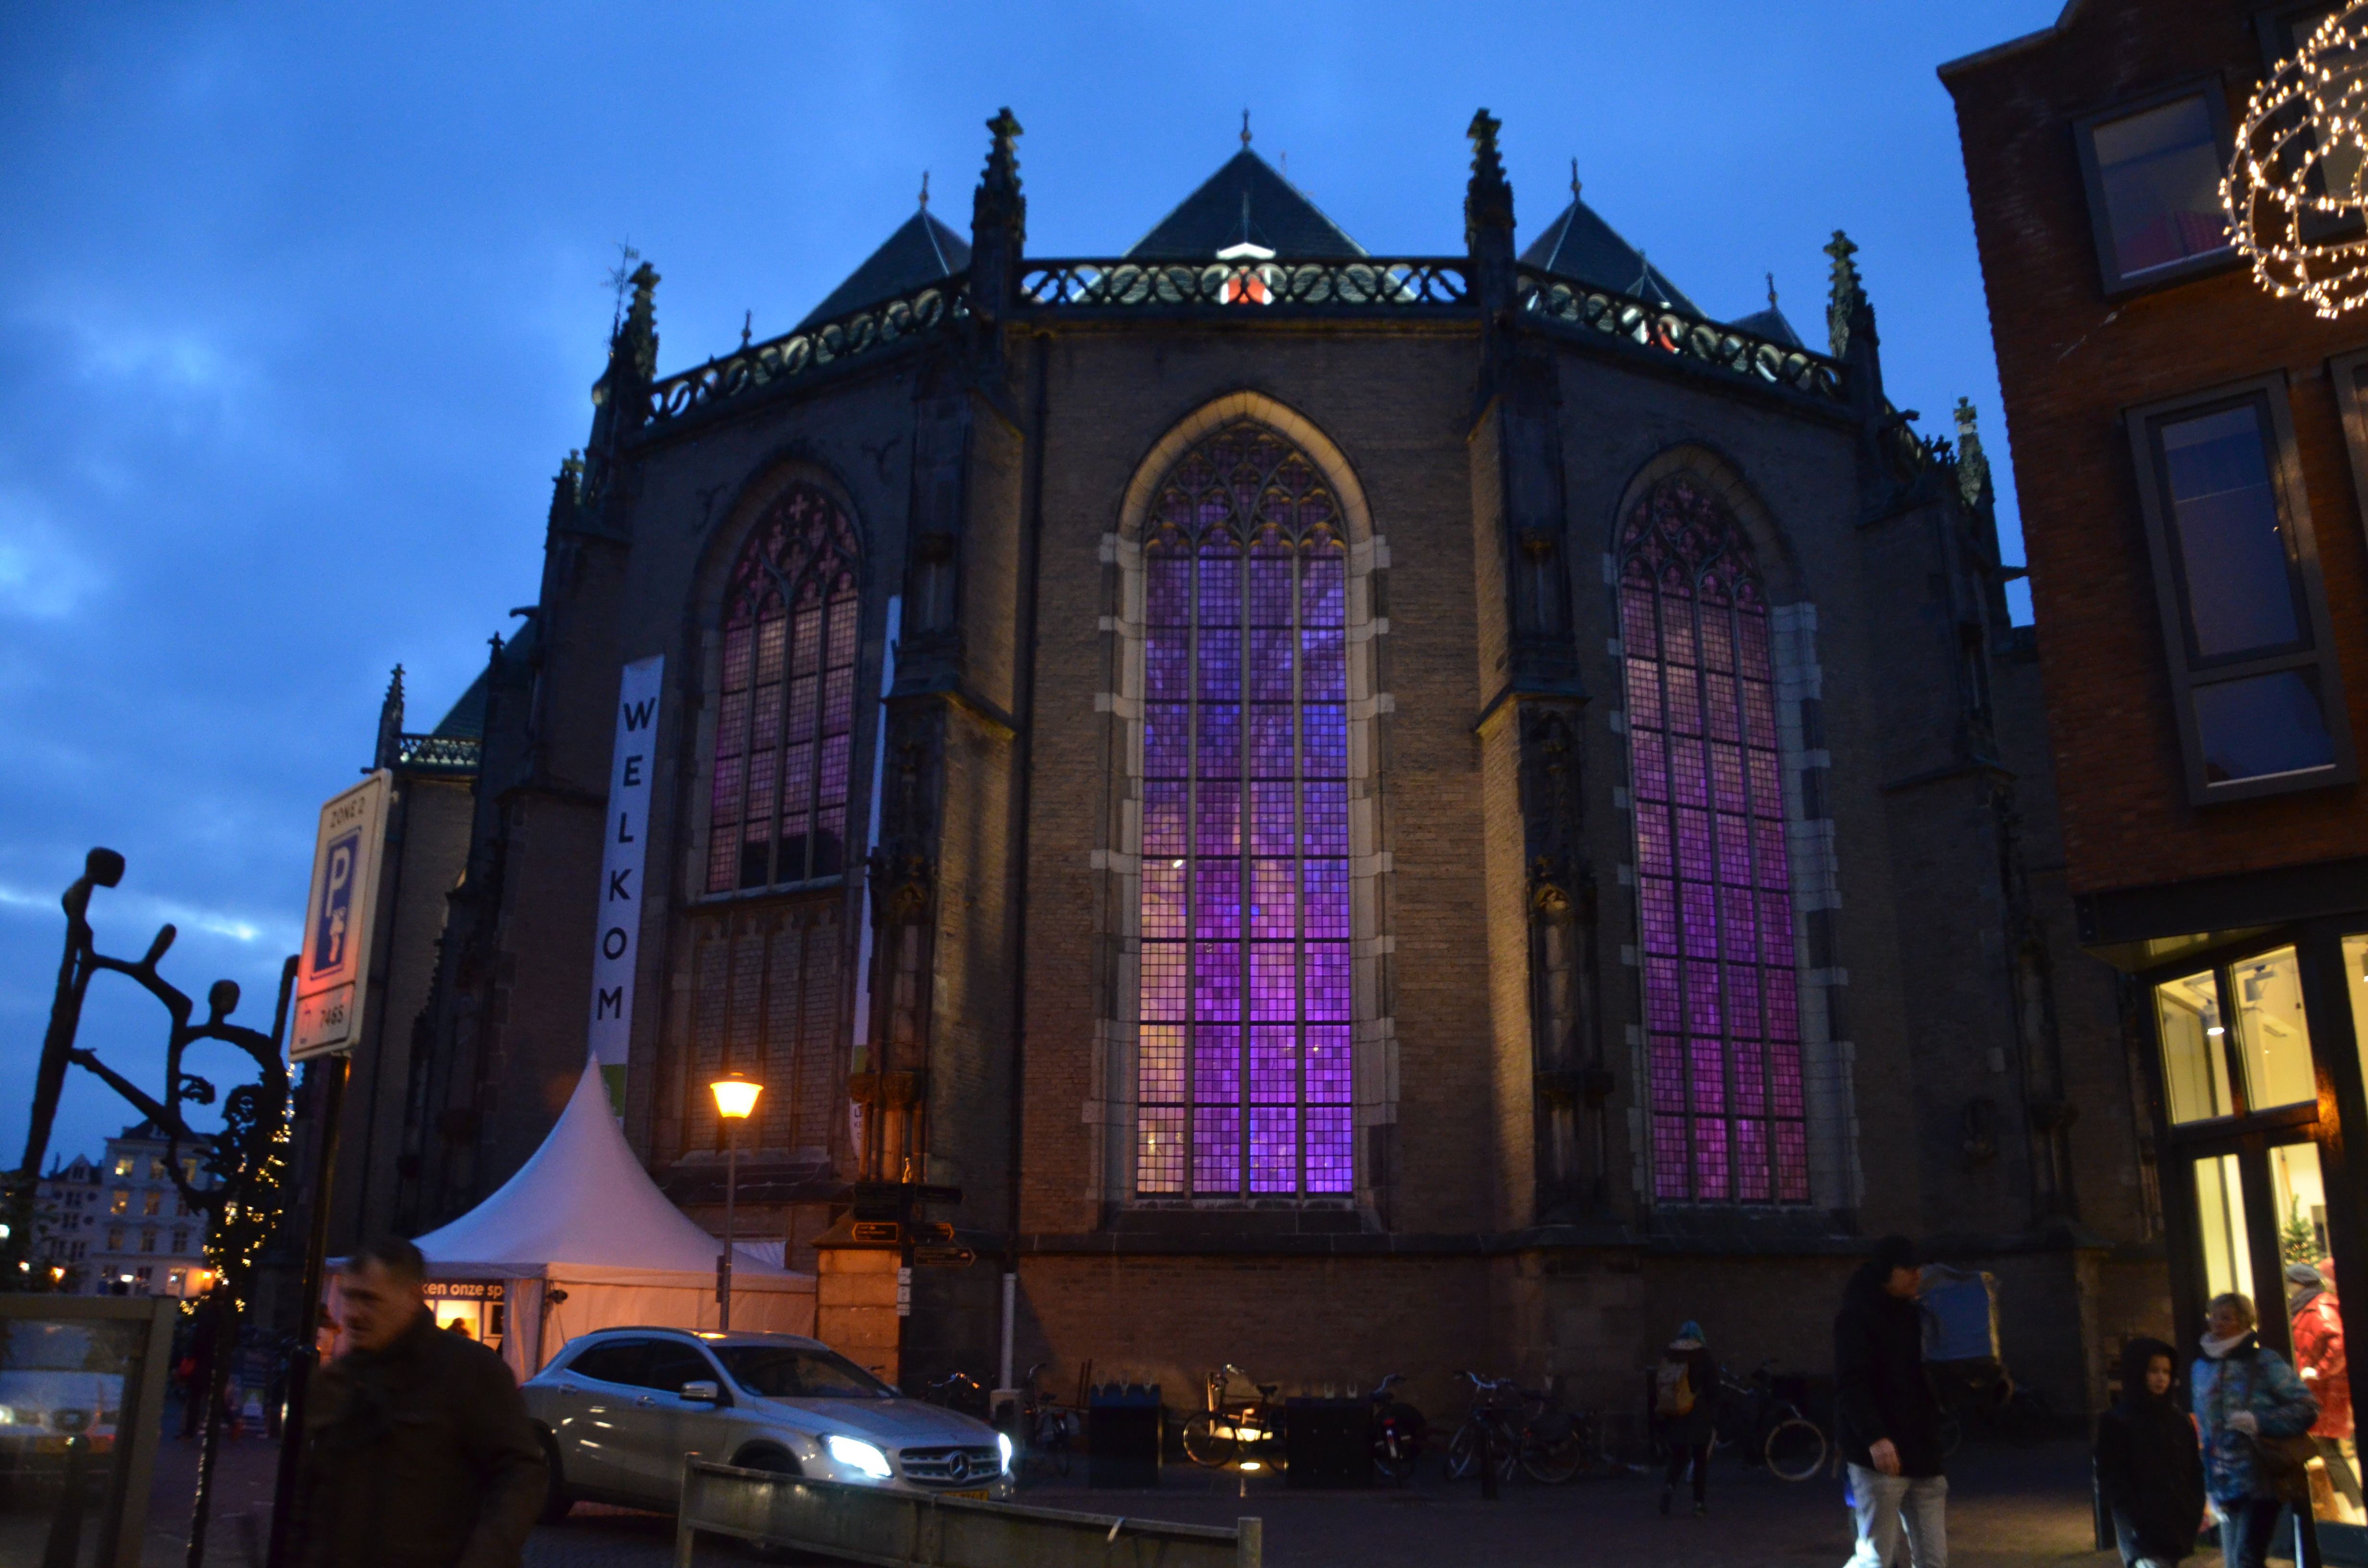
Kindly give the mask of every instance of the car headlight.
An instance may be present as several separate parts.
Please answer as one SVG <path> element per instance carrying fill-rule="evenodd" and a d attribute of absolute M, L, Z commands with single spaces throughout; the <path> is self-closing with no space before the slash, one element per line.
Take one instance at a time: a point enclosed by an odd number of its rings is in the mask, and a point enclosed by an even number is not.
<path fill-rule="evenodd" d="M 996 1437 L 1000 1457 L 1002 1472 L 1008 1475 L 1011 1471 L 1014 1450 L 1012 1442 L 1008 1435 L 998 1432 Z"/>
<path fill-rule="evenodd" d="M 826 1449 L 832 1460 L 869 1479 L 887 1479 L 893 1474 L 886 1456 L 877 1446 L 852 1437 L 834 1435 L 826 1438 Z"/>

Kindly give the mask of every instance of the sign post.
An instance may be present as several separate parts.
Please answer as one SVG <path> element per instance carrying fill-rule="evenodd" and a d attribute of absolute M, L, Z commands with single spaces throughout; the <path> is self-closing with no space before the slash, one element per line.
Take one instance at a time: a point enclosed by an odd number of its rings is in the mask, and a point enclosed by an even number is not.
<path fill-rule="evenodd" d="M 311 1376 L 318 1360 L 317 1330 L 338 1137 L 353 1051 L 362 1037 L 393 774 L 381 768 L 326 803 L 321 813 L 302 956 L 296 961 L 296 1004 L 288 1042 L 290 1064 L 321 1059 L 313 1072 L 323 1074 L 316 1166 L 309 1196 L 311 1207 L 302 1290 L 302 1321 L 289 1353 L 284 1426 L 266 1558 L 268 1568 L 288 1568 L 299 1552 L 292 1506 Z"/>
<path fill-rule="evenodd" d="M 664 655 L 654 655 L 625 665 L 621 673 L 611 776 L 604 825 L 602 878 L 598 914 L 589 1049 L 609 1090 L 612 1112 L 622 1116 L 625 1075 L 629 1053 L 657 726 L 663 687 Z"/>

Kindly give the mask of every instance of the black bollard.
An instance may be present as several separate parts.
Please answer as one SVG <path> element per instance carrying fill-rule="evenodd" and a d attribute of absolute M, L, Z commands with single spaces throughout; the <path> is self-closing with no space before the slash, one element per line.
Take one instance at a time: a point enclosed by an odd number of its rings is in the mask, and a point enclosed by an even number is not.
<path fill-rule="evenodd" d="M 85 1506 L 86 1459 L 91 1445 L 88 1437 L 79 1434 L 68 1438 L 63 1487 L 48 1536 L 40 1568 L 79 1568 L 82 1517 Z"/>

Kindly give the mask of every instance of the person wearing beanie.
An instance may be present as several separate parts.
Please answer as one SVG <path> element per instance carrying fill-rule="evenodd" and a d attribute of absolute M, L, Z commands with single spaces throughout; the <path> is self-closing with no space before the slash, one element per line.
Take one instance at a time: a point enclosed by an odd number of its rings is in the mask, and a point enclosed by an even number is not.
<path fill-rule="evenodd" d="M 2297 1373 L 2318 1404 L 2320 1416 L 2309 1430 L 2324 1461 L 2325 1485 L 2314 1475 L 2314 1488 L 2328 1494 L 2318 1500 L 2320 1517 L 2358 1524 L 2363 1517 L 2362 1494 L 2355 1463 L 2354 1429 L 2342 1320 L 2328 1267 L 2295 1262 L 2284 1270 Z"/>
<path fill-rule="evenodd" d="M 1655 1418 L 1670 1456 L 1658 1507 L 1665 1517 L 1670 1513 L 1676 1485 L 1691 1463 L 1693 1511 L 1697 1517 L 1706 1516 L 1707 1465 L 1712 1444 L 1719 1373 L 1699 1324 L 1691 1320 L 1681 1324 L 1676 1337 L 1665 1350 L 1656 1377 Z"/>
<path fill-rule="evenodd" d="M 1940 1403 L 1926 1375 L 1922 1355 L 1922 1324 L 1916 1299 L 1921 1288 L 1920 1258 L 1912 1241 L 1895 1234 L 1877 1242 L 1873 1256 L 1851 1277 L 1834 1325 L 1838 1443 L 1848 1464 L 1858 1544 L 1849 1568 L 1892 1568 L 1905 1538 L 1913 1568 L 1947 1568 L 1946 1483 L 1941 1467 Z"/>
<path fill-rule="evenodd" d="M 2100 1497 L 2112 1519 L 2124 1568 L 2167 1568 L 2193 1555 L 2205 1494 L 2196 1429 L 2177 1391 L 2176 1350 L 2159 1340 L 2138 1337 L 2123 1346 L 2120 1400 L 2100 1418 L 2094 1450 L 2095 1475 Z"/>

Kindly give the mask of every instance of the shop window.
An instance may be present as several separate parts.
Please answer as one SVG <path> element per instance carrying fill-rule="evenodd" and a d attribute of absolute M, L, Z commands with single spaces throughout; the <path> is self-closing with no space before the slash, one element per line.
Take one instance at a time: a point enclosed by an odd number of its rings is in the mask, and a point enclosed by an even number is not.
<path fill-rule="evenodd" d="M 2088 190 L 2091 220 L 2105 290 L 2116 293 L 2226 264 L 2233 253 L 2218 191 L 2228 153 L 2226 108 L 2215 84 L 2205 81 L 2080 120 L 2076 127 L 2077 146 Z"/>
<path fill-rule="evenodd" d="M 2241 1173 L 2237 1155 L 2198 1158 L 2193 1165 L 2197 1221 L 2207 1298 L 2232 1290 L 2255 1299 L 2249 1236 L 2245 1218 Z"/>
<path fill-rule="evenodd" d="M 2201 803 L 2346 782 L 2356 775 L 2309 515 L 2298 472 L 2283 380 L 2278 375 L 2129 412 L 2127 421 L 2138 472 L 2191 797 Z"/>
<path fill-rule="evenodd" d="M 1643 990 L 1649 1062 L 1654 1198 L 1668 1202 L 1802 1202 L 1809 1198 L 1795 947 L 1767 605 L 1747 538 L 1724 506 L 1689 480 L 1672 479 L 1639 501 L 1622 528 L 1620 597 L 1634 814 Z"/>
<path fill-rule="evenodd" d="M 2287 947 L 2231 965 L 2230 972 L 2248 1111 L 2316 1101 L 2317 1085 L 2295 949 Z"/>
<path fill-rule="evenodd" d="M 1349 556 L 1341 506 L 1304 454 L 1260 425 L 1226 424 L 1185 454 L 1161 483 L 1145 531 L 1142 746 L 1137 1192 L 1238 1199 L 1344 1197 L 1352 1192 L 1351 767 L 1348 629 Z"/>
<path fill-rule="evenodd" d="M 837 505 L 811 485 L 795 485 L 768 510 L 741 552 L 726 588 L 710 812 L 708 891 L 717 892 L 803 881 L 841 873 L 845 864 L 859 611 L 859 552 L 852 525 Z"/>
<path fill-rule="evenodd" d="M 2156 993 L 2169 1121 L 2178 1124 L 2235 1114 L 2236 1107 L 2229 1080 L 2214 972 L 2207 971 L 2157 986 Z"/>

